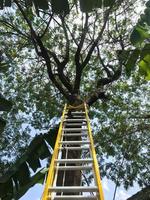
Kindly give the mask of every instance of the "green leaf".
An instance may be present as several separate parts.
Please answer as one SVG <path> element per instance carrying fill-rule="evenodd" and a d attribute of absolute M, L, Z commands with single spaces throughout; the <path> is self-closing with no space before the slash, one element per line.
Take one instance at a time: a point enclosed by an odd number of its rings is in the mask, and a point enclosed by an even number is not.
<path fill-rule="evenodd" d="M 103 3 L 104 8 L 105 7 L 109 7 L 113 5 L 115 2 L 115 0 L 104 0 Z"/>
<path fill-rule="evenodd" d="M 102 6 L 102 0 L 80 0 L 80 8 L 82 12 L 90 12 L 94 9 L 92 8 L 101 8 Z"/>
<path fill-rule="evenodd" d="M 9 66 L 7 66 L 9 65 L 3 62 L 0 62 L 0 73 L 5 73 L 7 71 Z"/>
<path fill-rule="evenodd" d="M 58 131 L 58 127 L 52 129 L 51 128 L 47 134 L 44 134 L 44 138 L 49 144 L 53 149 L 55 144 L 55 143 Z"/>
<path fill-rule="evenodd" d="M 19 181 L 19 187 L 23 186 L 28 183 L 28 182 L 30 178 L 30 172 L 28 167 L 25 161 L 20 167 L 20 170 L 16 172 L 17 173 L 13 176 Z"/>
<path fill-rule="evenodd" d="M 47 170 L 44 171 L 43 169 L 41 170 L 31 177 L 28 183 L 24 186 L 18 191 L 14 194 L 14 198 L 16 199 L 20 199 L 28 190 L 28 189 L 32 187 L 36 184 L 38 183 L 43 184 L 45 179 L 46 173 L 47 175 Z"/>
<path fill-rule="evenodd" d="M 10 179 L 4 183 L 0 183 L 0 198 L 3 200 L 12 200 L 13 198 L 13 183 L 12 179 Z"/>
<path fill-rule="evenodd" d="M 145 21 L 150 27 L 150 7 L 146 9 L 145 9 L 144 13 L 145 11 Z"/>
<path fill-rule="evenodd" d="M 26 0 L 25 3 L 27 7 L 33 6 L 32 5 L 32 0 Z"/>
<path fill-rule="evenodd" d="M 126 63 L 128 59 L 130 54 L 130 50 L 125 50 L 121 51 L 123 50 L 118 50 L 117 52 L 118 58 L 121 63 L 126 64 Z"/>
<path fill-rule="evenodd" d="M 49 8 L 48 5 L 48 1 L 46 0 L 36 0 L 37 4 L 40 9 L 47 10 Z"/>
<path fill-rule="evenodd" d="M 6 7 L 10 7 L 11 5 L 11 0 L 5 0 L 5 5 Z"/>
<path fill-rule="evenodd" d="M 48 147 L 45 141 L 46 140 L 52 148 L 55 144 L 57 133 L 58 128 L 53 128 L 55 129 L 51 129 L 48 133 L 41 135 L 36 136 L 30 144 L 27 151 L 19 158 L 12 168 L 11 168 L 1 177 L 0 178 L 0 186 L 1 196 L 6 196 L 6 200 L 11 200 L 12 196 L 9 198 L 10 193 L 10 189 L 5 185 L 13 180 L 15 189 L 13 192 L 13 198 L 14 196 L 17 200 L 18 199 L 31 187 L 38 182 L 38 181 L 42 183 L 44 179 L 46 171 L 41 171 L 31 177 L 30 174 L 30 168 L 32 168 L 34 172 L 36 171 L 38 167 L 41 167 L 40 161 L 40 157 L 42 159 L 48 157 L 51 155 L 48 149 Z M 3 188 L 5 188 L 4 192 L 3 193 Z M 12 195 L 12 191 L 11 194 Z"/>
<path fill-rule="evenodd" d="M 29 165 L 32 169 L 35 173 L 37 169 L 41 167 L 40 161 L 37 154 L 34 152 L 33 152 L 27 160 L 27 161 Z"/>
<path fill-rule="evenodd" d="M 40 146 L 37 151 L 40 159 L 42 159 L 42 160 L 50 156 L 51 155 L 49 150 L 44 140 L 43 139 L 40 145 Z"/>
<path fill-rule="evenodd" d="M 126 67 L 125 71 L 126 69 L 126 75 L 129 76 L 131 75 L 131 70 L 132 72 L 135 68 L 135 65 L 139 56 L 140 52 L 140 50 L 136 49 L 131 53 L 131 54 L 125 66 Z"/>
<path fill-rule="evenodd" d="M 144 59 L 140 61 L 139 66 L 139 70 L 142 75 L 144 75 L 146 80 L 150 80 L 150 54 L 148 55 L 147 55 L 143 58 Z"/>
<path fill-rule="evenodd" d="M 145 45 L 141 52 L 140 57 L 142 59 L 147 55 L 149 54 L 150 56 L 150 44 L 145 44 Z"/>
<path fill-rule="evenodd" d="M 68 0 L 51 0 L 52 10 L 55 14 L 65 14 L 63 15 L 69 14 L 69 5 Z"/>
<path fill-rule="evenodd" d="M 6 124 L 6 121 L 1 118 L 0 119 L 0 134 L 3 132 Z"/>
<path fill-rule="evenodd" d="M 146 3 L 146 7 L 150 7 L 150 0 Z"/>
<path fill-rule="evenodd" d="M 4 98 L 0 93 L 0 111 L 10 111 L 10 110 L 12 107 L 12 103 Z"/>
<path fill-rule="evenodd" d="M 150 34 L 149 34 L 147 29 L 146 28 L 139 25 L 137 26 L 136 27 L 131 34 L 130 39 L 130 40 L 133 45 L 137 45 L 140 44 L 146 39 L 150 37 Z"/>
<path fill-rule="evenodd" d="M 0 0 L 0 9 L 3 9 L 4 4 L 3 0 Z"/>

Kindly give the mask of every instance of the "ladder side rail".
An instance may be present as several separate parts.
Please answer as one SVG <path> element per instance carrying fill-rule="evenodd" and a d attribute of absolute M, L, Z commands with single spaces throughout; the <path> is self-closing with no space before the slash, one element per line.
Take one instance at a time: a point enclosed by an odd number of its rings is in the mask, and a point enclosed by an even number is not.
<path fill-rule="evenodd" d="M 46 200 L 51 198 L 48 198 L 52 195 L 49 196 L 49 187 L 52 187 L 54 178 L 55 166 L 55 160 L 58 156 L 59 150 L 59 146 L 61 146 L 61 144 L 59 142 L 61 138 L 62 134 L 63 127 L 63 123 L 65 118 L 66 108 L 67 110 L 67 104 L 65 104 L 65 105 L 61 119 L 61 122 L 59 128 L 57 137 L 54 149 L 53 155 L 51 160 L 48 174 L 47 179 L 45 186 L 45 188 L 42 196 L 42 200 Z"/>
<path fill-rule="evenodd" d="M 90 124 L 90 120 L 89 120 L 87 107 L 86 103 L 84 104 L 85 108 L 85 112 L 87 123 L 88 133 L 91 145 L 90 146 L 91 151 L 93 159 L 93 164 L 94 170 L 96 177 L 96 181 L 98 188 L 99 192 L 98 193 L 99 200 L 104 200 L 104 196 L 102 186 L 100 175 L 99 166 L 97 160 L 96 154 L 94 146 L 94 140 L 93 142 L 92 132 Z"/>

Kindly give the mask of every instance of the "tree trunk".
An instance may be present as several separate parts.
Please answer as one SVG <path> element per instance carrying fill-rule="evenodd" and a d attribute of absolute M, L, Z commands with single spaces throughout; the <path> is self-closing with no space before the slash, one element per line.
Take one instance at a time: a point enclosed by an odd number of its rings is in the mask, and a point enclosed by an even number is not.
<path fill-rule="evenodd" d="M 147 187 L 138 192 L 126 200 L 150 200 L 150 186 L 147 186 Z"/>

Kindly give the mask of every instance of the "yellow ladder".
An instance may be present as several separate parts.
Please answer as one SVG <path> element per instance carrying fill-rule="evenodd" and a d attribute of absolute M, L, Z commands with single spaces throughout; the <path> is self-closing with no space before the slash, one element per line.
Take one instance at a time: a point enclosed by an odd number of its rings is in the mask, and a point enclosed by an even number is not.
<path fill-rule="evenodd" d="M 68 200 L 66 199 L 75 200 L 104 200 L 104 198 L 101 181 L 98 164 L 96 156 L 92 134 L 88 113 L 87 107 L 86 103 L 82 104 L 82 105 L 75 107 L 66 104 L 64 108 L 58 133 L 52 158 L 44 191 L 42 196 L 42 200 Z M 64 185 L 64 180 L 61 186 L 56 185 L 59 178 L 58 172 L 63 171 L 65 179 L 65 172 L 69 170 L 74 170 L 85 171 L 90 172 L 93 176 L 94 182 L 92 182 L 92 185 L 83 185 L 82 183 L 78 186 L 68 186 Z M 66 151 L 66 156 L 68 151 L 80 151 L 81 153 L 79 158 L 62 158 L 62 151 Z M 86 158 L 81 155 L 86 151 L 90 153 L 90 158 Z M 80 140 L 75 141 L 73 138 L 79 136 Z M 70 136 L 71 140 L 68 139 Z M 74 194 L 69 194 L 71 192 Z"/>

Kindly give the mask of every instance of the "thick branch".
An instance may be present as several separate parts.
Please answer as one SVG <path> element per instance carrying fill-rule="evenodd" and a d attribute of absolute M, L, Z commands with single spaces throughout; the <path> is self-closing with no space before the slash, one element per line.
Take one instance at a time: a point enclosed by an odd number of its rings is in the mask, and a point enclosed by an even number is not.
<path fill-rule="evenodd" d="M 89 17 L 87 13 L 86 12 L 86 17 L 83 30 L 82 33 L 80 43 L 78 45 L 77 52 L 76 50 L 75 58 L 76 68 L 79 68 L 80 66 L 80 53 L 82 49 L 84 42 L 88 29 L 88 21 Z"/>
<path fill-rule="evenodd" d="M 100 62 L 104 69 L 108 77 L 111 77 L 111 72 L 110 71 L 104 63 L 103 59 L 101 57 L 99 47 L 97 46 L 98 57 L 99 57 Z"/>
<path fill-rule="evenodd" d="M 82 64 L 82 69 L 87 65 L 95 48 L 98 44 L 98 43 L 102 36 L 106 26 L 109 16 L 110 12 L 112 8 L 111 6 L 108 11 L 107 9 L 107 11 L 104 21 L 103 25 L 100 32 L 99 33 L 97 37 L 91 46 L 85 59 L 83 63 Z"/>
<path fill-rule="evenodd" d="M 48 22 L 45 29 L 41 35 L 40 38 L 43 38 L 46 33 L 48 29 L 53 16 L 53 13 L 52 13 Z"/>
<path fill-rule="evenodd" d="M 108 98 L 103 91 L 100 90 L 102 89 L 96 89 L 98 90 L 94 92 L 86 102 L 88 106 L 92 106 L 96 101 L 100 99 L 103 100 L 107 100 Z"/>
<path fill-rule="evenodd" d="M 73 41 L 76 45 L 77 47 L 78 45 L 78 43 L 74 36 L 74 35 L 71 31 L 68 25 L 65 23 L 66 27 L 66 28 L 70 34 L 71 37 Z"/>
<path fill-rule="evenodd" d="M 118 70 L 116 70 L 114 74 L 110 77 L 107 78 L 103 78 L 99 79 L 97 83 L 98 87 L 106 85 L 115 81 L 119 79 L 121 75 L 122 71 L 122 65 L 121 65 Z"/>
<path fill-rule="evenodd" d="M 80 61 L 80 56 L 82 55 L 80 55 L 84 42 L 86 35 L 88 31 L 88 21 L 89 17 L 87 13 L 86 16 L 86 17 L 83 30 L 82 33 L 80 43 L 79 42 L 78 46 L 75 56 L 76 72 L 76 74 L 74 86 L 74 93 L 78 94 L 79 92 L 80 82 L 81 84 L 82 69 Z"/>
<path fill-rule="evenodd" d="M 15 0 L 14 1 L 17 5 L 24 18 L 28 25 L 31 31 L 31 35 L 33 42 L 34 40 L 34 45 L 36 48 L 35 42 L 37 43 L 40 48 L 40 54 L 44 59 L 46 63 L 48 74 L 50 79 L 53 83 L 66 98 L 67 99 L 69 100 L 70 99 L 70 95 L 69 94 L 63 87 L 55 78 L 54 74 L 52 73 L 50 57 L 49 58 L 49 54 L 51 55 L 57 64 L 61 64 L 60 63 L 55 53 L 51 52 L 50 51 L 48 55 L 48 51 L 44 46 L 39 36 L 37 36 L 37 35 L 33 28 L 31 23 L 27 17 L 24 11 L 21 6 L 18 2 L 19 1 Z M 39 56 L 39 53 L 38 54 Z"/>
<path fill-rule="evenodd" d="M 58 68 L 58 74 L 59 78 L 66 88 L 68 89 L 69 93 L 73 94 L 71 93 L 73 93 L 73 89 L 71 84 L 70 83 L 68 77 L 67 79 L 67 75 L 66 77 L 63 70 L 64 68 L 64 63 L 62 62 L 57 66 Z"/>
<path fill-rule="evenodd" d="M 70 43 L 67 30 L 65 25 L 64 18 L 65 17 L 61 17 L 62 26 L 64 31 L 64 35 L 66 40 L 66 52 L 65 57 L 63 63 L 64 66 L 68 63 L 69 59 L 69 51 Z"/>
<path fill-rule="evenodd" d="M 69 93 L 65 90 L 63 88 L 58 82 L 55 78 L 52 72 L 51 64 L 50 60 L 47 60 L 46 64 L 47 68 L 47 71 L 50 79 L 59 90 L 64 96 L 68 101 L 70 101 L 70 97 Z"/>
<path fill-rule="evenodd" d="M 102 78 L 99 80 L 98 81 L 97 86 L 98 86 L 97 90 L 93 93 L 87 101 L 87 104 L 90 106 L 95 103 L 98 99 L 107 100 L 108 98 L 105 94 L 103 90 L 103 88 L 104 86 L 113 82 L 117 80 L 118 80 L 121 75 L 122 70 L 122 66 L 119 67 L 119 68 L 111 77 L 107 78 Z"/>

